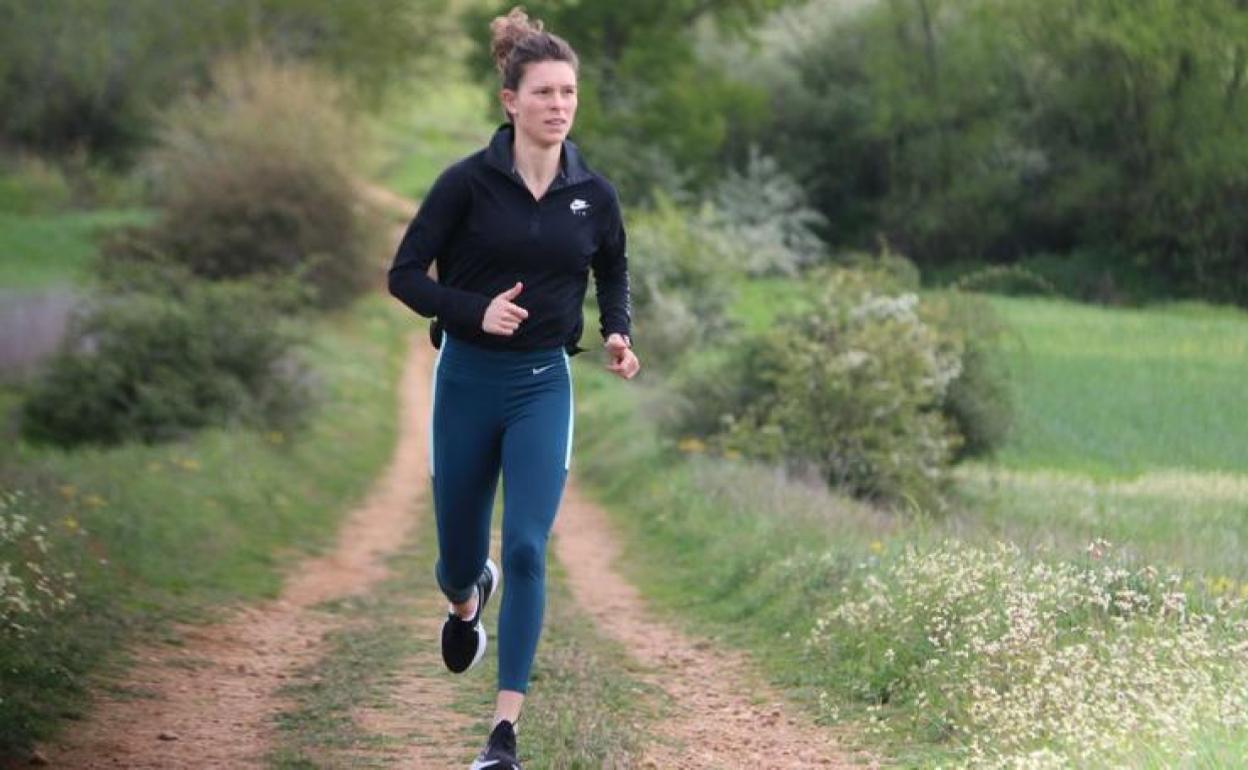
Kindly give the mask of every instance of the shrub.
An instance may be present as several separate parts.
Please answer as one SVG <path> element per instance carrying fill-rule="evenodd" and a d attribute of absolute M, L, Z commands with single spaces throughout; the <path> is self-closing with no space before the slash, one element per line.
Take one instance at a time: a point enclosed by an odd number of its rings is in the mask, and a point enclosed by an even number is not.
<path fill-rule="evenodd" d="M 750 276 L 797 275 L 802 270 L 826 259 L 827 248 L 816 232 L 827 225 L 826 219 L 808 205 L 805 192 L 795 180 L 780 170 L 776 161 L 752 148 L 746 168 L 742 171 L 731 170 L 715 190 L 715 221 L 733 243 L 737 267 Z"/>
<path fill-rule="evenodd" d="M 226 61 L 215 71 L 213 92 L 181 101 L 167 114 L 159 148 L 152 153 L 149 166 L 164 213 L 150 234 L 154 248 L 183 262 L 195 275 L 216 280 L 261 275 L 296 275 L 315 290 L 315 301 L 322 307 L 342 306 L 365 290 L 382 271 L 371 257 L 381 253 L 372 235 L 380 229 L 358 201 L 351 178 L 357 137 L 342 109 L 341 89 L 330 79 L 311 70 L 253 55 Z"/>
<path fill-rule="evenodd" d="M 72 190 L 63 173 L 57 168 L 35 157 L 19 157 L 4 163 L 0 168 L 0 211 L 28 214 L 58 211 L 65 209 L 70 203 Z"/>
<path fill-rule="evenodd" d="M 629 226 L 630 273 L 633 277 L 632 297 L 637 318 L 637 336 L 648 359 L 661 367 L 684 353 L 721 338 L 728 329 L 727 309 L 732 297 L 732 283 L 735 277 L 726 267 L 734 248 L 728 235 L 715 227 L 707 209 L 691 210 L 677 206 L 671 199 L 659 194 L 653 208 L 634 217 Z"/>
<path fill-rule="evenodd" d="M 863 497 L 895 502 L 906 500 L 925 506 L 938 504 L 945 471 L 959 440 L 939 408 L 950 385 L 960 373 L 961 348 L 957 341 L 939 333 L 918 316 L 918 296 L 910 292 L 892 293 L 882 288 L 888 280 L 867 272 L 841 269 L 812 276 L 818 287 L 811 305 L 800 313 L 782 317 L 770 330 L 739 340 L 725 356 L 680 382 L 682 393 L 701 415 L 678 423 L 679 428 L 707 431 L 714 422 L 718 427 L 709 437 L 726 449 L 792 466 L 815 468 L 830 483 Z"/>
<path fill-rule="evenodd" d="M 298 424 L 311 395 L 291 351 L 295 339 L 290 332 L 280 330 L 266 293 L 254 286 L 231 284 L 184 285 L 179 293 L 114 295 L 77 321 L 64 349 L 51 363 L 22 406 L 22 434 L 34 441 L 67 446 L 82 444 L 113 444 L 129 440 L 154 441 L 171 439 L 200 427 L 236 423 L 289 429 Z"/>
<path fill-rule="evenodd" d="M 947 390 L 940 408 L 961 436 L 957 459 L 986 455 L 1004 445 L 1014 423 L 1015 401 L 1010 375 L 1000 346 L 1008 330 L 985 298 L 970 294 L 954 292 L 929 297 L 924 301 L 922 317 L 944 333 L 956 339 L 962 352 L 960 371 Z"/>

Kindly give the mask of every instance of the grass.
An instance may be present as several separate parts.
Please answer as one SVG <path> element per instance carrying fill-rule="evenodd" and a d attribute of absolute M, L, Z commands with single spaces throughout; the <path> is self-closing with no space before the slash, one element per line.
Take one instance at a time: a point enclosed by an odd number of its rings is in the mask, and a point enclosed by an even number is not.
<path fill-rule="evenodd" d="M 410 94 L 396 100 L 373 124 L 376 148 L 369 164 L 368 174 L 390 189 L 412 198 L 421 198 L 446 166 L 483 147 L 488 141 L 495 123 L 488 118 L 488 93 L 480 86 L 456 79 L 432 85 L 414 87 Z"/>
<path fill-rule="evenodd" d="M 103 230 L 129 225 L 142 225 L 151 221 L 153 213 L 140 209 L 123 209 L 53 214 L 17 214 L 0 210 L 0 288 L 27 290 L 77 283 L 86 273 L 87 264 L 96 252 L 95 236 Z"/>
<path fill-rule="evenodd" d="M 957 653 L 941 659 L 926 641 L 938 622 L 974 626 L 988 611 L 1009 629 L 1019 612 L 1041 598 L 1067 619 L 1028 626 L 1033 634 L 1052 628 L 1071 628 L 1062 646 L 1069 653 L 1082 643 L 1118 664 L 1113 682 L 1081 681 L 1070 691 L 1100 698 L 1124 691 L 1144 704 L 1190 699 L 1206 710 L 1219 693 L 1244 693 L 1248 671 L 1210 667 L 1213 685 L 1187 691 L 1181 676 L 1201 669 L 1205 649 L 1226 657 L 1246 617 L 1242 585 L 1196 579 L 1186 592 L 1193 615 L 1206 612 L 1223 618 L 1219 631 L 1170 647 L 1174 626 L 1156 625 L 1141 615 L 1129 629 L 1049 589 L 1051 583 L 1039 578 L 1027 588 L 985 577 L 956 582 L 957 575 L 975 575 L 975 543 L 991 544 L 991 531 L 974 516 L 934 519 L 881 512 L 765 468 L 698 455 L 684 457 L 639 416 L 652 397 L 595 372 L 578 379 L 578 470 L 610 507 L 629 541 L 628 564 L 645 594 L 693 633 L 710 634 L 746 649 L 789 696 L 896 765 L 917 768 L 964 765 L 970 735 L 951 730 L 977 724 L 1026 745 L 1025 719 L 975 720 L 973 685 L 986 676 L 954 665 L 972 640 L 955 638 Z M 1170 578 L 1145 578 L 1142 565 L 1113 550 L 1103 563 L 1087 558 L 1081 543 L 1068 549 L 1023 548 L 1013 559 L 1022 569 L 1076 569 L 1117 584 L 1100 566 L 1132 572 L 1128 585 L 1147 591 L 1158 606 Z M 906 595 L 907 585 L 923 587 L 932 580 L 890 582 L 888 575 L 912 548 L 919 554 L 940 553 L 948 539 L 960 544 L 945 574 L 965 599 L 946 609 L 931 598 Z M 1005 659 L 1021 673 L 1012 688 L 1040 694 L 1053 670 L 1024 656 L 1057 647 L 1038 640 L 1016 646 Z M 1121 742 L 1112 749 L 1156 756 L 1156 764 L 1173 763 L 1179 744 L 1141 729 L 1142 743 L 1116 729 L 1095 733 Z M 1179 731 L 1204 755 L 1226 755 L 1243 735 L 1197 729 L 1197 723 L 1179 720 Z M 887 620 L 869 628 L 834 624 L 814 647 L 816 621 L 854 601 L 867 608 L 862 618 Z M 1067 751 L 1088 724 L 1061 715 L 1097 713 L 1048 705 L 1037 695 L 1036 703 L 1053 709 L 1053 729 Z M 953 673 L 894 665 L 886 655 L 892 647 L 902 660 L 944 659 Z M 1034 540 L 1063 525 L 1060 513 L 1017 528 Z M 916 700 L 919 690 L 942 690 L 942 708 Z M 1127 660 L 1112 652 L 1125 646 L 1152 657 Z M 1218 609 L 1234 588 L 1240 608 Z M 1094 767 L 1068 753 L 1057 762 Z M 897 603 L 896 615 L 885 615 L 876 604 Z M 981 652 L 966 655 L 969 661 L 994 660 Z M 996 567 L 985 574 L 1011 574 Z"/>
<path fill-rule="evenodd" d="M 56 574 L 72 569 L 76 600 L 22 637 L 0 636 L 0 753 L 15 751 L 52 732 L 64 716 L 84 710 L 92 671 L 124 662 L 115 651 L 137 635 L 157 635 L 165 621 L 209 619 L 221 603 L 275 596 L 283 569 L 294 558 L 326 545 L 342 514 L 360 496 L 388 456 L 394 435 L 395 388 L 409 328 L 406 316 L 382 298 L 368 298 L 342 314 L 320 321 L 307 354 L 322 379 L 324 400 L 311 425 L 299 435 L 223 430 L 204 431 L 184 443 L 66 451 L 30 446 L 10 435 L 0 450 L 0 485 L 22 493 L 20 513 L 48 529 L 45 571 Z M 12 407 L 17 397 L 11 389 L 0 403 Z"/>
<path fill-rule="evenodd" d="M 1158 470 L 1248 472 L 1248 408 L 1242 384 L 1248 379 L 1248 312 L 1193 304 L 1160 306 L 1143 310 L 1107 309 L 1054 300 L 994 298 L 992 304 L 1017 333 L 1007 351 L 1011 368 L 1017 372 L 1021 409 L 1014 437 L 995 460 L 999 465 L 1016 470 L 1054 469 L 1108 476 L 1127 476 Z"/>

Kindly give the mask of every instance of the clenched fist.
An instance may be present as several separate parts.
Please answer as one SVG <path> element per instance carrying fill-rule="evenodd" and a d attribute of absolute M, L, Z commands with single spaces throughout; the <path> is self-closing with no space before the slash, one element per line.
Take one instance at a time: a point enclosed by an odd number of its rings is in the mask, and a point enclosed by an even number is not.
<path fill-rule="evenodd" d="M 608 360 L 606 368 L 623 379 L 630 379 L 636 375 L 640 368 L 640 363 L 624 336 L 618 333 L 611 333 L 604 344 L 606 349 Z"/>

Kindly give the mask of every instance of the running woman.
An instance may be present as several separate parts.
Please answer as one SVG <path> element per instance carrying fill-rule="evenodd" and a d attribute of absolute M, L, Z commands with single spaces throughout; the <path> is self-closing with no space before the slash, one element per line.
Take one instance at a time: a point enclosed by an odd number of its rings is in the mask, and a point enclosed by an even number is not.
<path fill-rule="evenodd" d="M 581 352 L 582 306 L 591 270 L 594 276 L 608 370 L 630 380 L 641 367 L 630 342 L 631 311 L 623 221 L 617 194 L 609 182 L 589 168 L 568 136 L 576 114 L 578 57 L 569 44 L 517 9 L 491 23 L 493 55 L 501 76 L 500 99 L 507 118 L 484 149 L 448 167 L 436 181 L 402 239 L 389 274 L 390 292 L 419 315 L 436 318 L 430 335 L 439 352 L 434 374 L 429 463 L 440 552 L 434 576 L 450 604 L 441 635 L 443 662 L 456 674 L 472 668 L 484 655 L 487 637 L 481 618 L 487 603 L 505 581 L 498 626 L 498 691 L 493 728 L 472 769 L 519 770 L 515 733 L 543 623 L 546 546 L 570 465 L 573 430 L 573 399 L 569 356 Z M 492 508 L 500 470 L 503 480 L 502 572 L 488 556 Z M 426 274 L 436 259 L 438 281 Z"/>

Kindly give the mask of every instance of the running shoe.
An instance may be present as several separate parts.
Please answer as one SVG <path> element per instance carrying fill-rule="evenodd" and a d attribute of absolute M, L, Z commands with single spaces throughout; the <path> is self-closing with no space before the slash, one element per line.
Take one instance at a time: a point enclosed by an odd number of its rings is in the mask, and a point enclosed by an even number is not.
<path fill-rule="evenodd" d="M 455 673 L 461 673 L 471 668 L 481 660 L 485 653 L 487 642 L 487 635 L 481 619 L 489 599 L 499 582 L 499 571 L 492 559 L 487 558 L 486 565 L 476 584 L 478 599 L 477 607 L 473 617 L 468 620 L 462 619 L 452 611 L 448 611 L 448 616 L 442 627 L 441 640 L 441 647 L 443 659 L 448 669 Z"/>
<path fill-rule="evenodd" d="M 513 725 L 510 721 L 502 720 L 495 727 L 489 737 L 486 745 L 470 766 L 470 770 L 521 770 L 521 766 L 517 758 L 516 738 Z"/>

